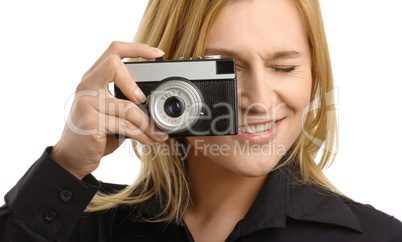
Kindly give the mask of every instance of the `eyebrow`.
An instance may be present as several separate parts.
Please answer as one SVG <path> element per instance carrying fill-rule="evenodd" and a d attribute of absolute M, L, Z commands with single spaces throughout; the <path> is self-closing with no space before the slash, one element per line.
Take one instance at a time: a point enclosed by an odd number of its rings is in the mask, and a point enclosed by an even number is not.
<path fill-rule="evenodd" d="M 270 55 L 269 59 L 280 59 L 297 58 L 299 57 L 303 54 L 299 52 L 294 50 L 290 50 L 288 51 L 283 51 L 275 52 L 271 57 Z"/>
<path fill-rule="evenodd" d="M 219 48 L 206 48 L 205 51 L 206 56 L 208 54 L 221 55 L 225 56 L 229 56 L 233 57 L 238 56 L 238 55 L 231 51 L 225 49 Z"/>
<path fill-rule="evenodd" d="M 303 53 L 293 50 L 288 50 L 284 51 L 279 51 L 269 55 L 266 61 L 271 61 L 279 59 L 288 59 L 297 58 L 303 55 L 301 54 Z M 240 56 L 239 54 L 233 51 L 222 48 L 207 48 L 204 53 L 219 55 L 234 57 L 236 57 L 235 58 Z"/>

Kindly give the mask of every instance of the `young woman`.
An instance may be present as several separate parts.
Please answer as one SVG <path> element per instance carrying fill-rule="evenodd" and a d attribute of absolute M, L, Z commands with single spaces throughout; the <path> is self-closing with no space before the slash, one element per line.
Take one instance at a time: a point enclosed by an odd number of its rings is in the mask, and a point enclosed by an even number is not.
<path fill-rule="evenodd" d="M 345 197 L 326 179 L 321 170 L 332 162 L 336 148 L 336 120 L 332 113 L 332 75 L 327 45 L 318 2 L 314 0 L 214 0 L 192 1 L 181 0 L 155 1 L 149 2 L 134 43 L 114 42 L 84 76 L 79 85 L 69 119 L 58 143 L 46 149 L 42 156 L 6 196 L 6 204 L 0 212 L 0 241 L 268 241 L 402 241 L 402 224 L 394 218 Z M 138 58 L 153 59 L 163 55 L 165 59 L 194 58 L 207 55 L 218 55 L 235 58 L 238 83 L 240 131 L 236 136 L 168 138 L 167 134 L 154 126 L 150 119 L 134 103 L 143 103 L 146 98 L 129 74 L 121 58 Z M 139 177 L 133 185 L 127 186 L 99 183 L 91 174 L 98 166 L 102 157 L 114 151 L 122 142 L 109 133 L 123 134 L 133 139 L 133 144 L 143 164 Z M 112 98 L 107 89 L 111 82 L 115 83 L 130 101 Z M 320 148 L 324 150 L 318 166 L 314 160 Z M 124 111 L 117 109 L 119 105 L 125 105 Z"/>

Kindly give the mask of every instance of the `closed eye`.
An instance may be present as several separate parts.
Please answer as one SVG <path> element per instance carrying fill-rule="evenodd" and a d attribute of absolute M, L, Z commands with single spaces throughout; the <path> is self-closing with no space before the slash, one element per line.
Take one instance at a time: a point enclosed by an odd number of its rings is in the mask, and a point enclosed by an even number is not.
<path fill-rule="evenodd" d="M 272 67 L 275 72 L 288 73 L 289 73 L 295 70 L 296 68 L 296 66 L 291 66 L 287 67 Z"/>

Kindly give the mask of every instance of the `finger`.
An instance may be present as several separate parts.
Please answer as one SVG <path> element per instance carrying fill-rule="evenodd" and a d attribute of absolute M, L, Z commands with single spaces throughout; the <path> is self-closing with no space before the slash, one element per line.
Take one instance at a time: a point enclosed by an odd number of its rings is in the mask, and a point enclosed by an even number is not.
<path fill-rule="evenodd" d="M 134 124 L 129 121 L 122 118 L 104 114 L 99 113 L 99 132 L 104 135 L 108 135 L 109 133 L 120 134 L 124 135 L 128 137 L 136 140 L 143 144 L 152 145 L 156 142 L 144 132 L 143 132 Z"/>
<path fill-rule="evenodd" d="M 132 130 L 126 129 L 126 132 L 131 131 L 131 135 L 135 135 L 140 132 L 144 132 L 148 136 L 155 141 L 165 141 L 168 137 L 167 133 L 161 130 L 155 126 L 150 117 L 146 114 L 136 105 L 130 101 L 113 98 L 99 99 L 101 98 L 88 98 L 89 104 L 98 112 L 102 114 L 108 115 L 121 118 L 128 121 L 128 127 Z"/>
<path fill-rule="evenodd" d="M 84 79 L 82 81 L 77 87 L 77 91 L 83 91 L 90 90 L 99 91 L 102 89 L 107 89 L 109 83 L 114 82 L 115 84 L 130 101 L 137 103 L 141 103 L 145 102 L 146 97 L 138 86 L 132 78 L 126 67 L 119 57 L 115 55 L 111 55 L 98 65 L 97 68 Z"/>
<path fill-rule="evenodd" d="M 108 57 L 111 55 L 117 55 L 120 59 L 127 58 L 139 58 L 152 59 L 163 56 L 165 54 L 162 50 L 145 44 L 139 43 L 123 42 L 117 41 L 113 41 L 107 49 L 101 56 L 88 71 L 84 75 L 83 79 L 90 73 L 96 69 L 98 65 L 104 61 Z"/>
<path fill-rule="evenodd" d="M 128 101 L 122 101 L 118 99 L 113 98 L 108 100 L 108 107 L 110 108 L 105 109 L 105 114 L 115 116 L 129 121 L 128 125 L 134 124 L 132 125 L 136 126 L 131 130 L 132 136 L 139 132 L 143 132 L 149 137 L 155 141 L 163 141 L 168 138 L 168 134 L 157 127 L 152 121 L 150 117 L 146 114 L 138 107 L 134 104 Z"/>

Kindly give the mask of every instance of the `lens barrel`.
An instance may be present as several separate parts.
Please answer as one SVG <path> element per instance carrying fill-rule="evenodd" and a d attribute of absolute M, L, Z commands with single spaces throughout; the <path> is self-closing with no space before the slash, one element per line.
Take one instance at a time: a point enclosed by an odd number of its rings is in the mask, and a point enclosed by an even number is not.
<path fill-rule="evenodd" d="M 191 82 L 183 78 L 177 77 L 172 77 L 174 78 L 164 80 L 151 94 L 148 101 L 149 113 L 156 126 L 165 131 L 171 133 L 178 133 L 190 130 L 193 125 L 198 121 L 202 113 L 203 100 L 197 87 L 192 84 Z"/>
<path fill-rule="evenodd" d="M 185 104 L 182 98 L 181 98 L 177 96 L 172 96 L 165 101 L 164 106 L 165 113 L 169 116 L 174 118 L 178 117 L 182 115 L 185 109 Z"/>

